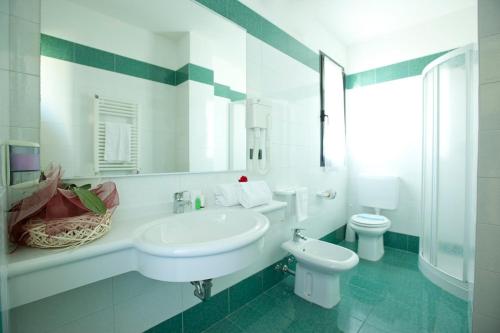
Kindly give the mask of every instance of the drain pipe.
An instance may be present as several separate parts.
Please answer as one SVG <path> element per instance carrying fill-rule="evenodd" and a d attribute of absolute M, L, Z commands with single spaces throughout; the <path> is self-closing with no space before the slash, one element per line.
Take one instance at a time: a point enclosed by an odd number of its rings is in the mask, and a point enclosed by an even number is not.
<path fill-rule="evenodd" d="M 194 287 L 195 289 L 193 294 L 201 300 L 204 301 L 208 300 L 211 296 L 211 289 L 213 285 L 212 283 L 212 279 L 206 279 L 208 280 L 198 281 L 192 281 L 191 283 Z"/>
<path fill-rule="evenodd" d="M 288 260 L 288 265 L 286 264 L 281 263 L 277 264 L 274 268 L 275 270 L 286 274 L 291 274 L 289 275 L 295 276 L 295 271 L 290 269 L 288 266 L 289 265 L 296 260 L 295 259 L 294 257 L 289 257 Z"/>

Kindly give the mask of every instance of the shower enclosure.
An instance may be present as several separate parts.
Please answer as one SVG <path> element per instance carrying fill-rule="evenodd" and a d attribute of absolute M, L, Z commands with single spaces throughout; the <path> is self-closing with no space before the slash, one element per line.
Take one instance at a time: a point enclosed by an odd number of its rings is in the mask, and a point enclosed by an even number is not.
<path fill-rule="evenodd" d="M 477 49 L 472 45 L 451 51 L 430 63 L 423 71 L 423 107 L 422 212 L 421 216 L 423 229 L 420 239 L 419 268 L 426 277 L 442 288 L 463 299 L 468 299 L 473 283 L 476 198 L 477 158 L 477 94 Z"/>

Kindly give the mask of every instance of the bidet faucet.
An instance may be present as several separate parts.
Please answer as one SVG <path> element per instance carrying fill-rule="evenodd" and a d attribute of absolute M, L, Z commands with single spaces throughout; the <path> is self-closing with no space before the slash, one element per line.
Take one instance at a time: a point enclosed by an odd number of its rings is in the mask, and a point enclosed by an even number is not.
<path fill-rule="evenodd" d="M 294 242 L 298 242 L 300 240 L 307 240 L 307 236 L 306 238 L 301 232 L 302 230 L 306 230 L 303 228 L 294 228 L 294 232 L 293 239 Z"/>
<path fill-rule="evenodd" d="M 180 191 L 182 192 L 178 192 L 174 193 L 173 212 L 175 214 L 184 213 L 186 205 L 187 206 L 191 206 L 191 201 L 184 198 L 184 194 L 189 194 L 189 192 L 187 191 Z"/>

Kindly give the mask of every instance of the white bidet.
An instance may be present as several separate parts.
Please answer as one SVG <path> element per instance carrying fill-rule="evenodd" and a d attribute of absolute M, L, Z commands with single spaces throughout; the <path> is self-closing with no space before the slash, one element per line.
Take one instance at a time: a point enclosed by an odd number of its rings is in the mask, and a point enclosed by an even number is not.
<path fill-rule="evenodd" d="M 326 308 L 331 308 L 337 304 L 340 300 L 340 294 L 339 273 L 350 269 L 356 266 L 359 261 L 358 255 L 354 252 L 346 248 L 319 240 L 305 238 L 307 239 L 291 240 L 282 244 L 282 248 L 290 253 L 296 258 L 297 262 L 295 276 L 295 294 L 311 302 Z"/>

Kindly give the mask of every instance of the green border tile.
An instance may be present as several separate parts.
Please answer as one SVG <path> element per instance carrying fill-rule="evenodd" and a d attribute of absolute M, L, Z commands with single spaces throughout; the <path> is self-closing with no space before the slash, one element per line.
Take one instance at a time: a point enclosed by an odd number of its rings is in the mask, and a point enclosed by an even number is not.
<path fill-rule="evenodd" d="M 266 21 L 264 18 L 252 10 L 248 7 L 238 1 L 227 1 L 227 18 L 235 23 L 239 25 L 243 28 L 250 34 L 256 38 L 261 39 L 263 35 L 262 28 Z M 213 7 L 208 4 L 207 8 L 213 9 Z"/>
<path fill-rule="evenodd" d="M 346 76 L 346 89 L 351 89 L 368 85 L 385 82 L 398 79 L 420 75 L 421 75 L 424 68 L 431 62 L 441 56 L 451 51 L 451 50 L 445 51 L 409 60 L 362 72 L 350 74 Z"/>
<path fill-rule="evenodd" d="M 98 49 L 75 43 L 75 53 L 74 62 L 79 64 L 93 67 L 110 71 L 115 71 L 115 54 Z"/>
<path fill-rule="evenodd" d="M 154 65 L 150 65 L 150 80 L 157 82 L 176 86 L 176 71 L 174 71 L 170 69 Z"/>
<path fill-rule="evenodd" d="M 408 248 L 408 235 L 389 231 L 387 231 L 384 235 L 384 245 L 390 247 L 391 247 L 403 250 L 407 250 Z"/>
<path fill-rule="evenodd" d="M 47 35 L 41 33 L 40 47 L 41 45 L 41 55 L 67 61 L 74 61 L 74 43 L 62 39 Z"/>
<path fill-rule="evenodd" d="M 41 54 L 45 56 L 68 61 L 92 67 L 111 71 L 122 74 L 157 82 L 175 86 L 181 84 L 187 80 L 191 80 L 206 84 L 213 85 L 215 95 L 227 98 L 232 101 L 241 100 L 246 98 L 246 94 L 233 90 L 228 86 L 214 82 L 214 74 L 213 70 L 194 64 L 189 63 L 183 66 L 176 71 L 141 61 L 72 42 L 66 40 L 43 34 L 41 34 Z"/>
<path fill-rule="evenodd" d="M 151 71 L 152 73 L 151 65 L 147 63 L 133 59 L 117 55 L 115 57 L 115 70 L 116 72 L 136 77 L 151 80 Z"/>
<path fill-rule="evenodd" d="M 217 96 L 226 98 L 230 98 L 230 95 L 231 91 L 230 87 L 222 84 L 216 83 L 214 83 L 214 95 Z"/>
<path fill-rule="evenodd" d="M 355 74 L 347 75 L 346 78 L 346 89 L 350 89 L 355 88 L 361 86 L 361 77 L 359 73 L 357 73 Z"/>
<path fill-rule="evenodd" d="M 207 7 L 225 17 L 227 17 L 228 9 L 228 4 L 232 1 L 228 0 L 195 0 L 199 3 Z"/>
<path fill-rule="evenodd" d="M 379 83 L 408 77 L 408 62 L 402 62 L 393 64 L 375 69 L 376 77 L 376 82 Z"/>
<path fill-rule="evenodd" d="M 294 38 L 283 30 L 254 11 L 239 1 L 233 0 L 194 0 L 227 18 L 243 28 L 246 29 L 247 33 L 257 38 L 282 52 L 314 70 L 319 73 L 320 56 L 319 53 L 312 50 Z"/>
<path fill-rule="evenodd" d="M 213 85 L 214 83 L 214 72 L 210 69 L 204 67 L 189 63 L 187 66 L 188 66 L 188 76 L 189 80 L 191 80 L 202 83 Z"/>
<path fill-rule="evenodd" d="M 445 54 L 450 51 L 443 51 L 445 52 L 441 52 L 422 57 L 410 60 L 409 63 L 409 76 L 414 76 L 422 74 L 423 69 L 431 62 L 441 56 Z"/>
<path fill-rule="evenodd" d="M 230 90 L 230 95 L 229 97 L 231 101 L 237 101 L 246 99 L 246 95 L 245 93 L 237 92 L 239 91 Z"/>
<path fill-rule="evenodd" d="M 175 85 L 178 85 L 183 83 L 188 80 L 189 80 L 189 64 L 187 64 L 175 71 Z"/>
<path fill-rule="evenodd" d="M 419 253 L 419 237 L 411 235 L 408 235 L 408 243 L 407 250 L 414 253 Z"/>

